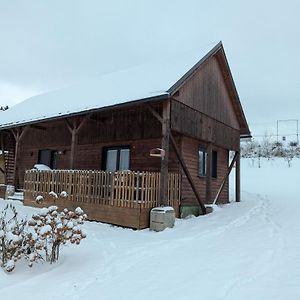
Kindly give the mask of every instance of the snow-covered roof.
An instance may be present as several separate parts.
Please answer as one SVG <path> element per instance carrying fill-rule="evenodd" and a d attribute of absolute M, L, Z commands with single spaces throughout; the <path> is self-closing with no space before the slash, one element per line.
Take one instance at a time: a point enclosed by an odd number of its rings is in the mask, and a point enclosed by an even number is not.
<path fill-rule="evenodd" d="M 183 80 L 208 56 L 221 47 L 221 42 L 212 49 L 207 47 L 198 51 L 189 52 L 179 56 L 166 58 L 158 61 L 152 62 L 91 79 L 77 85 L 46 93 L 29 98 L 5 111 L 0 113 L 0 128 L 6 128 L 39 121 L 78 113 L 100 108 L 112 106 L 128 102 L 146 99 L 170 94 L 173 88 Z"/>

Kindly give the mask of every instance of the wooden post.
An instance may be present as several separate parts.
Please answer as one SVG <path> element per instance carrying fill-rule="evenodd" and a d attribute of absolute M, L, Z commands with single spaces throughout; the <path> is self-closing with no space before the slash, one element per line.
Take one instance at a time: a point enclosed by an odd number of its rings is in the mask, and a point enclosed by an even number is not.
<path fill-rule="evenodd" d="M 71 145 L 70 162 L 70 169 L 74 169 L 74 165 L 76 154 L 76 149 L 78 138 L 78 136 L 77 129 L 73 128 L 71 132 Z"/>
<path fill-rule="evenodd" d="M 18 177 L 17 174 L 18 166 L 19 154 L 19 150 L 20 142 L 28 126 L 23 127 L 25 128 L 19 127 L 14 130 L 14 129 L 11 130 L 15 138 L 15 154 L 14 161 L 13 178 L 13 182 L 15 187 L 17 187 L 18 182 L 17 181 Z"/>
<path fill-rule="evenodd" d="M 167 206 L 168 204 L 168 169 L 169 153 L 169 149 L 170 127 L 170 102 L 171 101 L 167 100 L 163 102 L 163 108 L 162 129 L 162 137 L 161 146 L 165 153 L 164 157 L 162 157 L 161 162 L 160 186 L 160 205 Z"/>
<path fill-rule="evenodd" d="M 14 160 L 13 177 L 13 183 L 15 187 L 17 183 L 17 165 L 18 161 L 19 145 L 19 140 L 20 132 L 18 127 L 16 131 L 17 132 L 12 131 L 14 135 L 15 139 L 15 153 Z"/>
<path fill-rule="evenodd" d="M 240 202 L 240 152 L 237 152 L 236 165 L 236 177 L 235 175 L 236 183 L 236 202 Z"/>
<path fill-rule="evenodd" d="M 72 123 L 67 119 L 65 119 L 66 124 L 71 134 L 71 144 L 70 163 L 70 169 L 74 169 L 76 159 L 76 155 L 78 139 L 78 134 L 80 130 L 88 119 L 90 118 L 90 114 L 86 115 L 85 115 L 83 119 L 78 123 L 76 119 L 75 120 L 74 118 Z"/>
<path fill-rule="evenodd" d="M 200 196 L 194 183 L 187 167 L 182 156 L 181 155 L 180 151 L 172 134 L 170 130 L 169 134 L 169 138 L 174 149 L 175 153 L 184 172 L 186 176 L 195 195 L 200 207 L 203 214 L 206 214 L 206 210 L 205 206 L 201 200 Z M 151 105 L 147 105 L 147 107 L 149 110 L 153 115 L 155 117 L 163 124 L 163 120 L 160 115 L 156 112 L 154 108 L 151 107 Z"/>
<path fill-rule="evenodd" d="M 176 155 L 185 174 L 188 180 L 193 191 L 200 206 L 201 210 L 203 214 L 206 214 L 206 208 L 202 201 L 201 200 L 200 195 L 194 183 L 187 167 L 182 156 L 181 155 L 179 150 L 176 144 L 176 142 L 171 132 L 170 134 L 170 140 L 174 149 Z"/>
<path fill-rule="evenodd" d="M 212 143 L 210 142 L 207 147 L 206 152 L 207 152 L 206 169 L 206 203 L 210 203 L 212 199 L 211 198 L 212 190 L 211 192 L 211 187 L 212 169 Z"/>
<path fill-rule="evenodd" d="M 233 167 L 235 162 L 236 162 L 238 156 L 238 152 L 235 152 L 235 154 L 231 162 L 226 174 L 225 175 L 225 176 L 222 181 L 221 185 L 217 193 L 213 202 L 213 204 L 216 204 L 223 189 Z"/>

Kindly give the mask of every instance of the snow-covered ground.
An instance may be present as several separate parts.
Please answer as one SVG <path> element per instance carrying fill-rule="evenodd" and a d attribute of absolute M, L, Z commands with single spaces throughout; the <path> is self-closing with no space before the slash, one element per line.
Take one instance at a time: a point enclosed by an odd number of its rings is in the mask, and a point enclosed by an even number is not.
<path fill-rule="evenodd" d="M 271 162 L 262 161 L 262 168 L 253 167 L 250 160 L 243 159 L 242 164 L 242 202 L 217 207 L 213 213 L 205 216 L 183 220 L 177 220 L 174 228 L 157 233 L 148 230 L 136 231 L 88 221 L 84 226 L 88 236 L 79 246 L 70 246 L 63 248 L 59 262 L 52 265 L 42 264 L 34 265 L 32 269 L 21 263 L 11 275 L 0 270 L 0 299 L 81 299 L 101 299 L 105 300 L 118 299 L 201 299 L 274 300 L 279 299 L 296 300 L 300 299 L 300 207 L 299 186 L 300 160 L 293 161 L 290 169 L 282 159 Z M 30 214 L 38 209 L 24 207 L 18 202 L 14 202 L 23 214 Z M 4 207 L 7 202 L 0 200 L 0 208 Z"/>

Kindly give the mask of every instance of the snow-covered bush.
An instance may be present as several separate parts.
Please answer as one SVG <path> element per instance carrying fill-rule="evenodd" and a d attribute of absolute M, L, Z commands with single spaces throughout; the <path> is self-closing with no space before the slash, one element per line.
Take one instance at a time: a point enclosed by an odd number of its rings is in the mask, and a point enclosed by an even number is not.
<path fill-rule="evenodd" d="M 1 267 L 4 268 L 7 272 L 11 272 L 15 267 L 15 262 L 22 257 L 23 253 L 23 242 L 25 234 L 25 228 L 27 223 L 25 219 L 18 220 L 17 216 L 17 212 L 14 206 L 8 204 L 0 214 L 0 245 Z"/>
<path fill-rule="evenodd" d="M 35 200 L 37 202 L 35 203 L 41 204 L 44 200 L 43 196 L 42 195 L 38 195 Z"/>
<path fill-rule="evenodd" d="M 69 197 L 68 196 L 68 193 L 66 191 L 62 191 L 60 194 L 60 197 L 65 198 Z"/>
<path fill-rule="evenodd" d="M 43 208 L 40 213 L 32 216 L 28 223 L 29 226 L 38 238 L 38 244 L 43 246 L 37 250 L 38 254 L 45 257 L 46 260 L 52 263 L 58 260 L 59 256 L 60 245 L 69 242 L 73 244 L 80 244 L 80 241 L 87 236 L 82 230 L 80 226 L 87 217 L 79 206 L 74 212 L 66 209 L 62 212 L 59 213 L 57 206 L 51 206 L 48 208 Z"/>
<path fill-rule="evenodd" d="M 50 191 L 49 193 L 49 197 L 50 196 L 56 199 L 58 198 L 57 192 L 56 194 L 54 191 Z"/>
<path fill-rule="evenodd" d="M 62 212 L 58 212 L 56 205 L 41 209 L 40 213 L 33 215 L 29 220 L 25 219 L 18 220 L 18 214 L 14 206 L 8 205 L 0 214 L 0 251 L 1 267 L 8 272 L 14 271 L 16 261 L 23 258 L 27 260 L 30 267 L 36 262 L 41 260 L 52 263 L 58 260 L 59 254 L 60 246 L 69 242 L 73 244 L 80 244 L 81 240 L 87 236 L 81 228 L 86 216 L 81 208 L 76 208 L 74 212 L 66 209 Z"/>

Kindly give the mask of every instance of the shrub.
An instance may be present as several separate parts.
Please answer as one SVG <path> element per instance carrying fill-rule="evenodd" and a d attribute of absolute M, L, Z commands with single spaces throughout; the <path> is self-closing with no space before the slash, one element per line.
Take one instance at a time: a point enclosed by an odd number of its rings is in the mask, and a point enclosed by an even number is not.
<path fill-rule="evenodd" d="M 45 261 L 52 263 L 58 260 L 59 256 L 60 246 L 67 243 L 80 244 L 81 240 L 87 236 L 81 228 L 86 216 L 81 208 L 76 208 L 74 212 L 66 209 L 62 212 L 58 212 L 57 206 L 51 206 L 48 208 L 43 208 L 39 213 L 32 216 L 29 220 L 25 219 L 18 220 L 18 213 L 16 209 L 13 205 L 7 205 L 0 215 L 0 247 L 1 267 L 8 272 L 14 271 L 15 266 L 15 262 L 23 258 L 27 260 L 30 267 L 32 267 L 34 262 Z"/>

